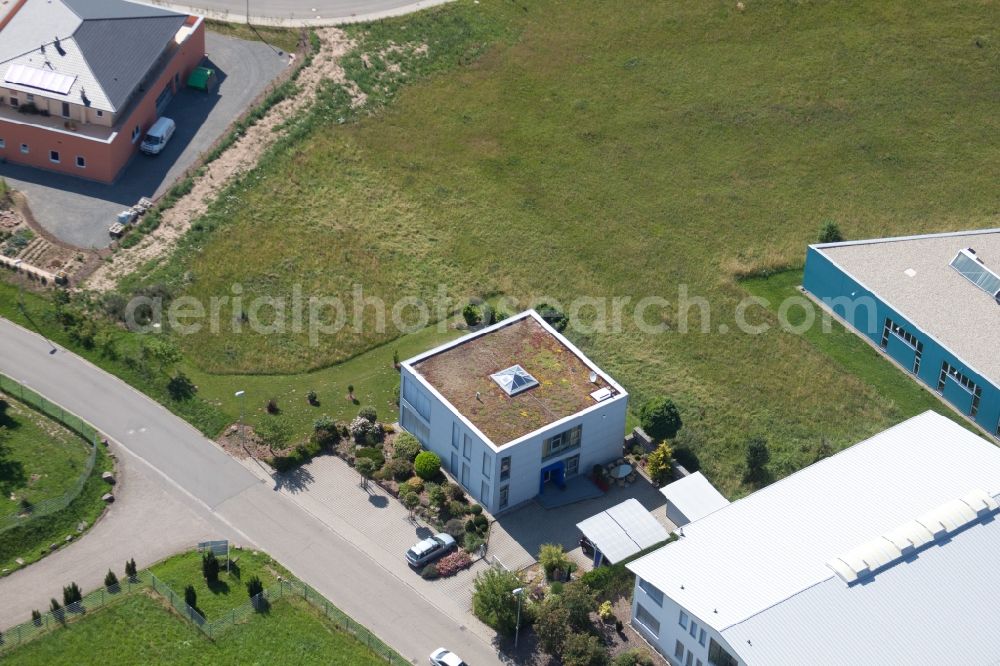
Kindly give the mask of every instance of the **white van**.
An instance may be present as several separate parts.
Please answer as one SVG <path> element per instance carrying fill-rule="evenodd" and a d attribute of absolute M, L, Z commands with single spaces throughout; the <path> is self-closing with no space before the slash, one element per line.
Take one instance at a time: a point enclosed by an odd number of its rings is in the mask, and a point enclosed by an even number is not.
<path fill-rule="evenodd" d="M 165 117 L 161 117 L 152 125 L 146 134 L 140 146 L 142 152 L 152 155 L 159 154 L 163 149 L 174 133 L 176 125 L 172 119 Z"/>

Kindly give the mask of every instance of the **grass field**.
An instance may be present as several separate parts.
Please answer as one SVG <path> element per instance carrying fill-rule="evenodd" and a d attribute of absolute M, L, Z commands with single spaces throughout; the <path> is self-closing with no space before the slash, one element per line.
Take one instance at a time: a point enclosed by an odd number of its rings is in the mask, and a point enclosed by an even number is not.
<path fill-rule="evenodd" d="M 227 36 L 250 41 L 262 41 L 287 53 L 292 53 L 296 51 L 301 35 L 300 30 L 265 26 L 253 26 L 242 23 L 232 23 L 208 19 L 205 22 L 207 30 Z"/>
<path fill-rule="evenodd" d="M 277 582 L 277 576 L 289 577 L 288 572 L 266 554 L 248 550 L 233 550 L 230 555 L 234 562 L 228 573 L 223 569 L 216 584 L 208 585 L 202 574 L 202 555 L 196 551 L 177 555 L 151 567 L 152 573 L 169 586 L 178 594 L 182 596 L 187 585 L 194 585 L 197 597 L 197 608 L 208 621 L 214 620 L 233 608 L 249 601 L 245 583 L 252 577 L 256 575 L 267 589 Z M 224 562 L 224 558 L 220 557 L 220 562 Z"/>
<path fill-rule="evenodd" d="M 0 414 L 0 453 L 0 516 L 18 511 L 21 499 L 34 504 L 42 500 L 61 495 L 75 484 L 86 466 L 89 450 L 87 444 L 77 435 L 54 421 L 7 395 L 0 393 L 0 399 L 6 400 L 9 405 L 5 413 Z"/>
<path fill-rule="evenodd" d="M 0 426 L 8 433 L 6 439 L 0 438 L 0 514 L 4 515 L 19 512 L 22 497 L 34 504 L 44 499 L 58 496 L 71 489 L 87 465 L 88 449 L 79 436 L 4 393 L 0 394 L 10 405 L 4 417 L 0 417 Z M 98 447 L 95 464 L 79 495 L 65 508 L 49 514 L 36 516 L 0 533 L 0 570 L 15 571 L 18 567 L 15 560 L 21 557 L 27 565 L 49 554 L 52 542 L 62 546 L 68 534 L 78 538 L 80 522 L 91 527 L 106 508 L 101 496 L 109 489 L 101 477 L 102 472 L 113 470 L 113 463 L 102 447 Z"/>
<path fill-rule="evenodd" d="M 143 592 L 126 595 L 120 600 L 4 656 L 4 664 L 17 665 L 66 663 L 151 664 L 277 664 L 281 665 L 330 664 L 346 666 L 384 664 L 384 660 L 374 655 L 350 635 L 338 630 L 306 602 L 292 598 L 282 599 L 273 604 L 268 615 L 255 614 L 246 622 L 231 629 L 215 640 L 210 640 L 191 624 L 177 615 L 157 596 Z"/>
<path fill-rule="evenodd" d="M 440 283 L 455 297 L 503 294 L 524 304 L 539 296 L 567 303 L 578 297 L 661 296 L 676 305 L 680 285 L 709 302 L 713 319 L 706 332 L 677 333 L 678 312 L 650 313 L 674 328 L 663 334 L 645 334 L 627 316 L 623 328 L 569 336 L 631 391 L 636 402 L 661 392 L 675 397 L 685 421 L 685 441 L 695 448 L 703 470 L 729 496 L 743 494 L 743 445 L 753 435 L 769 439 L 778 477 L 809 463 L 824 438 L 836 450 L 897 422 L 917 404 L 880 388 L 864 369 L 834 361 L 815 341 L 777 331 L 752 336 L 732 332 L 736 305 L 748 294 L 736 278 L 774 268 L 799 266 L 823 222 L 835 219 L 849 238 L 996 226 L 1000 135 L 995 93 L 998 44 L 996 10 L 989 2 L 751 3 L 740 13 L 733 3 L 563 3 L 545 0 L 525 6 L 502 0 L 461 1 L 417 16 L 349 28 L 367 54 L 385 54 L 389 42 L 404 46 L 401 65 L 424 77 L 402 88 L 398 76 L 385 85 L 389 56 L 363 68 L 358 53 L 345 60 L 350 75 L 372 94 L 378 112 L 354 122 L 337 90 L 253 172 L 220 198 L 173 258 L 131 283 L 166 283 L 174 292 L 204 299 L 230 294 L 238 282 L 247 301 L 254 296 L 288 296 L 297 282 L 306 294 L 341 296 L 351 311 L 353 285 L 390 303 L 401 297 L 433 298 Z M 315 375 L 289 376 L 330 366 L 392 340 L 367 320 L 361 334 L 350 328 L 312 348 L 304 335 L 200 334 L 178 340 L 187 362 L 207 373 L 266 373 L 300 396 L 315 383 Z M 774 323 L 774 313 L 758 312 L 756 318 Z M 220 406 L 234 419 L 231 400 Z"/>

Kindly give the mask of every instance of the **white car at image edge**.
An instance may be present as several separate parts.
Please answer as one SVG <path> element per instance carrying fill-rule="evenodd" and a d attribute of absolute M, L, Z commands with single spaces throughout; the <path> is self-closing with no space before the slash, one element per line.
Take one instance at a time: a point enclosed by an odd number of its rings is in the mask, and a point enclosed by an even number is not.
<path fill-rule="evenodd" d="M 429 661 L 432 666 L 467 666 L 465 662 L 457 655 L 449 650 L 444 648 L 439 648 L 431 654 Z"/>

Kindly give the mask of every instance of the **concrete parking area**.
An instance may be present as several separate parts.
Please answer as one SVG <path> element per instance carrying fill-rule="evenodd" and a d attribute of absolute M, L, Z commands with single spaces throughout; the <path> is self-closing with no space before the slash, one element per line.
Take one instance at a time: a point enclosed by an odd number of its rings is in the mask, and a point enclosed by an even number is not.
<path fill-rule="evenodd" d="M 134 204 L 142 197 L 158 197 L 216 141 L 245 109 L 289 64 L 288 54 L 282 54 L 263 42 L 250 42 L 207 32 L 206 37 L 207 56 L 205 65 L 216 70 L 218 86 L 208 93 L 182 88 L 162 114 L 177 121 L 177 130 L 164 152 L 156 156 L 135 155 L 115 184 L 107 185 L 8 163 L 0 164 L 0 174 L 11 187 L 23 193 L 37 222 L 60 240 L 84 249 L 101 249 L 111 244 L 108 229 L 118 212 Z"/>

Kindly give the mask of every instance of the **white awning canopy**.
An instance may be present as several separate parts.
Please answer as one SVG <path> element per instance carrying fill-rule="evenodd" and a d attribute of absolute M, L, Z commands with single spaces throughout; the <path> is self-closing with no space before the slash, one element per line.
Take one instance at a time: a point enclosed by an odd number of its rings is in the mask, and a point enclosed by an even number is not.
<path fill-rule="evenodd" d="M 603 555 L 605 559 L 612 563 L 617 563 L 667 539 L 669 535 L 667 529 L 637 500 L 633 498 L 599 513 L 577 524 L 578 528 L 583 534 Z"/>

